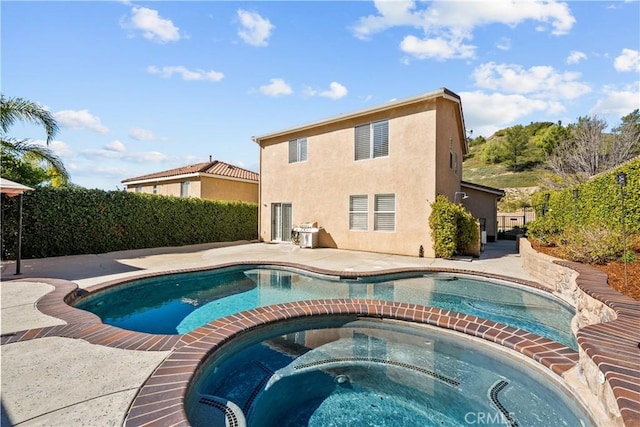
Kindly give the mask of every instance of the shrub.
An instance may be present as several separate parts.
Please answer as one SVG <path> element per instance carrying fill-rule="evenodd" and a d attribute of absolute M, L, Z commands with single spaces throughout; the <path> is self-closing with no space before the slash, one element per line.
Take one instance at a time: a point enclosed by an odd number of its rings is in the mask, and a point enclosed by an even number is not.
<path fill-rule="evenodd" d="M 469 247 L 478 241 L 479 237 L 478 227 L 477 223 L 470 213 L 460 204 L 451 203 L 444 195 L 438 195 L 435 202 L 431 204 L 432 211 L 428 221 L 432 232 L 433 240 L 433 247 L 436 257 L 449 258 L 456 254 L 462 254 Z"/>
<path fill-rule="evenodd" d="M 555 246 L 558 242 L 559 236 L 562 231 L 555 222 L 545 217 L 544 217 L 531 222 L 527 225 L 527 235 L 534 238 L 543 244 L 549 246 Z"/>
<path fill-rule="evenodd" d="M 573 261 L 584 263 L 606 264 L 607 262 L 620 259 L 624 253 L 621 231 L 617 230 L 613 231 L 603 227 L 578 227 L 565 230 L 561 236 L 563 257 Z"/>
<path fill-rule="evenodd" d="M 485 144 L 482 149 L 480 157 L 482 161 L 486 164 L 495 164 L 500 163 L 506 159 L 505 153 L 503 147 L 499 141 L 492 141 Z"/>

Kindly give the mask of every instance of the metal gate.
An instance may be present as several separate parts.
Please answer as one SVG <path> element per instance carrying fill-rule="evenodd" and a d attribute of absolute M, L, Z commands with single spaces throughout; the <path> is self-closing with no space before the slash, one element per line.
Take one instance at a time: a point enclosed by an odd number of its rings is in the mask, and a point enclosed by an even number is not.
<path fill-rule="evenodd" d="M 509 240 L 515 240 L 517 235 L 522 233 L 527 224 L 535 219 L 535 210 L 531 207 L 524 207 L 521 212 L 502 213 L 498 213 L 497 218 L 497 225 L 498 239 Z"/>

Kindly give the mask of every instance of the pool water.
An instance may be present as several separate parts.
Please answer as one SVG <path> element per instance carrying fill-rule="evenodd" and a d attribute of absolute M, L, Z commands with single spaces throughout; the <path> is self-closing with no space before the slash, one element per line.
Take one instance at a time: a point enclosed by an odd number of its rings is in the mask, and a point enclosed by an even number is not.
<path fill-rule="evenodd" d="M 522 361 L 475 338 L 465 337 L 428 326 L 418 327 L 396 322 L 342 318 L 325 324 L 301 324 L 290 326 L 274 326 L 266 330 L 251 333 L 210 356 L 187 394 L 186 409 L 191 426 L 206 425 L 216 410 L 201 402 L 214 398 L 236 408 L 235 415 L 249 426 L 269 427 L 274 426 L 443 426 L 478 425 L 571 427 L 595 425 L 587 412 L 572 398 L 571 394 L 534 363 Z"/>
<path fill-rule="evenodd" d="M 435 307 L 468 314 L 506 324 L 550 339 L 577 350 L 577 344 L 570 327 L 575 311 L 571 306 L 544 292 L 503 282 L 482 280 L 468 276 L 437 273 L 429 274 L 394 276 L 363 280 L 334 280 L 287 270 L 233 267 L 221 270 L 175 274 L 140 280 L 90 295 L 79 300 L 74 307 L 92 312 L 100 317 L 104 323 L 130 330 L 160 334 L 184 334 L 216 319 L 238 312 L 268 305 L 303 300 L 333 298 L 364 298 L 408 303 Z"/>

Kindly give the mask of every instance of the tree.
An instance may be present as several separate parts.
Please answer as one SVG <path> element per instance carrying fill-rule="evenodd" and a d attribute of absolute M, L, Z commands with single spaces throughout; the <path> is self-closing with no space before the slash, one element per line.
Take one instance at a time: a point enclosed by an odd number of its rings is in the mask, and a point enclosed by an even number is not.
<path fill-rule="evenodd" d="M 637 109 L 622 118 L 620 125 L 612 130 L 614 139 L 614 143 L 609 146 L 607 151 L 608 163 L 616 166 L 637 155 L 640 154 L 640 110 Z"/>
<path fill-rule="evenodd" d="M 0 160 L 0 166 L 2 173 L 2 177 L 22 184 L 28 186 L 33 187 L 49 180 L 49 176 L 47 175 L 46 171 L 32 163 L 19 158 L 10 153 L 3 150 Z"/>
<path fill-rule="evenodd" d="M 552 154 L 560 143 L 567 138 L 567 130 L 562 125 L 560 121 L 556 124 L 554 124 L 537 133 L 534 138 L 535 145 L 541 148 L 547 156 Z"/>
<path fill-rule="evenodd" d="M 69 175 L 62 161 L 49 147 L 58 132 L 58 125 L 52 114 L 39 104 L 18 97 L 10 98 L 0 95 L 0 148 L 2 156 L 10 156 L 15 160 L 30 163 L 43 169 L 53 183 L 67 184 L 69 180 Z M 43 126 L 47 135 L 46 146 L 39 144 L 28 139 L 17 139 L 8 136 L 9 129 L 17 120 Z"/>
<path fill-rule="evenodd" d="M 547 163 L 548 168 L 562 178 L 564 185 L 569 186 L 585 182 L 591 177 L 619 165 L 637 154 L 640 149 L 640 112 L 636 110 L 623 118 L 622 123 L 609 134 L 604 133 L 608 123 L 595 115 L 588 117 L 579 117 L 577 123 L 567 127 L 567 136 L 558 145 L 553 154 L 549 156 Z"/>
<path fill-rule="evenodd" d="M 505 157 L 509 165 L 513 171 L 518 171 L 518 161 L 527 150 L 529 136 L 522 125 L 516 125 L 506 130 L 506 139 L 504 143 Z"/>

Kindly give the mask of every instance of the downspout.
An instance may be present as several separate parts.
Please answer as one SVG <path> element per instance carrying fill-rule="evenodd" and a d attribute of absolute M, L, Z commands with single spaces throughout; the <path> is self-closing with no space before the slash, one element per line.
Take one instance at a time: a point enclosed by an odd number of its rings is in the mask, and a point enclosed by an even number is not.
<path fill-rule="evenodd" d="M 263 152 L 263 148 L 259 141 L 256 137 L 252 137 L 253 141 L 258 144 L 259 148 L 259 171 L 258 194 L 258 227 L 257 231 L 258 235 L 258 241 L 262 241 L 262 221 L 261 223 L 262 217 L 262 167 L 263 161 L 262 162 Z"/>

